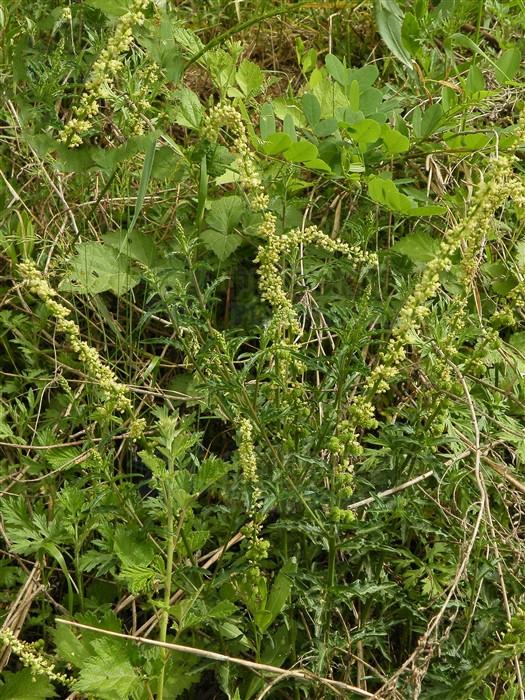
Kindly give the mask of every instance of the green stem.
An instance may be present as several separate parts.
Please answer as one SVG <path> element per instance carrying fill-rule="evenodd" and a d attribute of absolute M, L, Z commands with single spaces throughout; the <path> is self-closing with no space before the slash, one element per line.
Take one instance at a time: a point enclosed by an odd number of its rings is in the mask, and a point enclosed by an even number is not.
<path fill-rule="evenodd" d="M 168 535 L 167 544 L 163 607 L 160 623 L 159 641 L 166 642 L 169 617 L 169 608 L 170 604 L 174 554 L 175 547 L 173 503 L 172 501 L 170 483 L 165 488 L 166 503 L 167 509 L 167 529 Z M 164 652 L 163 665 L 158 679 L 157 700 L 163 700 L 164 694 L 164 689 L 165 673 L 168 655 L 168 652 Z"/>

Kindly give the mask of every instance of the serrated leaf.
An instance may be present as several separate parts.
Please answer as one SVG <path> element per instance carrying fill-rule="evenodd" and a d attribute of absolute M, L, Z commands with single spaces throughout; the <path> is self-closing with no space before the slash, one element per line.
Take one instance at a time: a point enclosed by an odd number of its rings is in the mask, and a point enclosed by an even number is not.
<path fill-rule="evenodd" d="M 128 234 L 124 231 L 117 231 L 102 235 L 103 243 L 120 252 L 126 256 L 148 267 L 152 267 L 159 258 L 157 250 L 151 237 L 139 231 L 135 230 Z"/>
<path fill-rule="evenodd" d="M 413 262 L 417 264 L 424 264 L 435 258 L 439 249 L 439 242 L 433 238 L 430 234 L 424 231 L 418 231 L 409 234 L 396 242 L 391 251 L 405 255 Z"/>
<path fill-rule="evenodd" d="M 181 126 L 192 129 L 198 129 L 201 123 L 204 111 L 201 103 L 198 97 L 193 91 L 186 87 L 182 87 L 175 91 L 174 97 L 176 101 L 177 107 L 175 114 L 175 122 Z"/>
<path fill-rule="evenodd" d="M 7 671 L 2 673 L 4 684 L 0 686 L 0 697 L 4 700 L 44 700 L 57 697 L 57 694 L 50 681 L 43 675 L 35 675 L 34 677 L 29 669 L 23 669 L 15 673 Z"/>
<path fill-rule="evenodd" d="M 123 255 L 119 255 L 117 251 L 109 246 L 95 242 L 87 242 L 78 245 L 76 254 L 70 262 L 69 269 L 59 287 L 61 290 L 87 294 L 95 294 L 107 291 L 111 291 L 117 295 L 126 293 L 140 281 L 140 275 L 131 269 L 129 257 Z"/>
<path fill-rule="evenodd" d="M 131 697 L 133 693 L 139 691 L 142 686 L 140 678 L 130 661 L 124 647 L 107 638 L 101 638 L 93 642 L 94 655 L 86 660 L 81 667 L 78 681 L 74 684 L 75 690 L 93 695 L 99 700 L 126 700 Z"/>
<path fill-rule="evenodd" d="M 240 65 L 236 73 L 236 82 L 243 94 L 246 98 L 258 94 L 262 88 L 264 79 L 262 70 L 258 65 L 248 60 L 243 60 Z"/>
<path fill-rule="evenodd" d="M 375 0 L 375 13 L 378 31 L 382 39 L 393 54 L 406 66 L 411 69 L 412 67 L 411 58 L 402 41 L 402 28 L 404 16 L 398 4 L 395 0 Z"/>
<path fill-rule="evenodd" d="M 212 251 L 218 257 L 221 262 L 227 259 L 242 243 L 242 239 L 240 235 L 234 233 L 228 234 L 211 229 L 207 229 L 201 233 L 200 237 L 208 249 Z"/>

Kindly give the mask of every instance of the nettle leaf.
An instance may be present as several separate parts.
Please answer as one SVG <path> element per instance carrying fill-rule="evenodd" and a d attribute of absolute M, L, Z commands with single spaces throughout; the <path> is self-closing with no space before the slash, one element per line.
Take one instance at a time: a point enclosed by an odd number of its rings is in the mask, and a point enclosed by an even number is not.
<path fill-rule="evenodd" d="M 123 231 L 117 231 L 106 234 L 102 236 L 104 243 L 117 251 L 134 260 L 141 263 L 147 267 L 152 267 L 159 258 L 159 254 L 151 237 L 135 229 L 130 233 Z"/>
<path fill-rule="evenodd" d="M 117 250 L 109 246 L 96 242 L 88 242 L 77 245 L 77 253 L 70 263 L 69 270 L 59 287 L 63 291 L 91 294 L 95 294 L 110 291 L 118 295 L 124 294 L 140 282 L 140 274 L 132 270 L 129 258 L 125 255 L 119 255 Z"/>
<path fill-rule="evenodd" d="M 34 676 L 29 669 L 23 669 L 16 673 L 12 673 L 8 671 L 3 672 L 2 676 L 4 681 L 3 685 L 0 685 L 0 697 L 4 700 L 44 700 L 57 697 L 57 694 L 51 682 L 43 675 Z"/>
<path fill-rule="evenodd" d="M 506 49 L 496 62 L 495 78 L 501 84 L 505 84 L 511 82 L 519 70 L 521 62 L 521 52 L 517 47 Z"/>
<path fill-rule="evenodd" d="M 175 113 L 175 122 L 181 126 L 193 129 L 199 128 L 203 117 L 203 107 L 198 97 L 193 91 L 186 87 L 180 87 L 174 94 L 178 107 Z"/>
<path fill-rule="evenodd" d="M 236 73 L 236 82 L 245 98 L 258 94 L 262 90 L 264 79 L 263 72 L 258 65 L 248 60 L 243 60 L 240 65 Z"/>
<path fill-rule="evenodd" d="M 398 241 L 392 247 L 392 252 L 400 253 L 408 257 L 413 262 L 417 264 L 424 264 L 435 258 L 439 250 L 439 242 L 433 238 L 430 234 L 424 231 L 418 231 L 409 234 Z"/>
<path fill-rule="evenodd" d="M 94 654 L 83 663 L 80 669 L 79 679 L 74 685 L 75 690 L 93 695 L 99 700 L 126 700 L 140 691 L 143 686 L 141 679 L 131 662 L 126 647 L 115 639 L 99 638 L 92 643 Z"/>
<path fill-rule="evenodd" d="M 404 16 L 398 4 L 395 0 L 375 0 L 375 12 L 378 31 L 382 39 L 393 54 L 406 66 L 411 69 L 412 67 L 411 58 L 402 40 L 402 28 Z"/>
<path fill-rule="evenodd" d="M 193 489 L 196 494 L 202 494 L 205 490 L 225 476 L 231 468 L 231 465 L 214 456 L 203 461 L 200 466 L 198 472 L 194 478 Z"/>
<path fill-rule="evenodd" d="M 405 152 L 409 150 L 410 144 L 409 138 L 400 132 L 384 123 L 381 128 L 381 138 L 390 154 L 395 154 Z"/>
<path fill-rule="evenodd" d="M 242 239 L 240 235 L 234 232 L 234 228 L 239 224 L 244 210 L 244 206 L 241 198 L 234 195 L 225 197 L 211 202 L 208 214 L 205 219 L 206 223 L 209 227 L 200 236 L 207 248 L 211 250 L 222 261 L 226 260 L 242 243 Z"/>

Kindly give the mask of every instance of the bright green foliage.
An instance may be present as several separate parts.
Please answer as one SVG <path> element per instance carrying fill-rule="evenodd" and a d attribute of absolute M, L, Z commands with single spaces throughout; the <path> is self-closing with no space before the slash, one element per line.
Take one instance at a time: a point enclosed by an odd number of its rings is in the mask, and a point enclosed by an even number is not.
<path fill-rule="evenodd" d="M 385 0 L 311 3 L 116 0 L 67 3 L 13 0 L 0 8 L 0 80 L 5 98 L 0 107 L 0 458 L 1 500 L 0 625 L 13 653 L 0 655 L 0 697 L 16 699 L 67 697 L 124 700 L 380 697 L 460 700 L 525 697 L 524 547 L 525 439 L 525 277 L 524 186 L 525 88 L 522 55 L 523 3 Z M 237 661 L 278 666 L 282 676 Z M 95 629 L 67 627 L 57 616 Z M 166 649 L 170 642 L 196 651 Z M 161 644 L 138 644 L 135 635 Z"/>

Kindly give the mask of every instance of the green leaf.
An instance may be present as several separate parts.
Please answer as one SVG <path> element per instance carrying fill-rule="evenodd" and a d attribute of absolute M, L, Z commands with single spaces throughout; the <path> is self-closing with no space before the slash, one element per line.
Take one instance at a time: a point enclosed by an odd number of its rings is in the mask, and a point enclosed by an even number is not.
<path fill-rule="evenodd" d="M 340 60 L 339 58 L 332 54 L 327 54 L 325 58 L 325 64 L 329 74 L 335 80 L 342 86 L 346 86 L 350 84 L 349 75 L 349 71 Z"/>
<path fill-rule="evenodd" d="M 311 93 L 306 93 L 303 97 L 301 102 L 302 104 L 302 108 L 308 123 L 311 127 L 315 127 L 319 123 L 321 116 L 321 108 L 319 102 L 315 96 Z"/>
<path fill-rule="evenodd" d="M 260 113 L 260 128 L 261 138 L 265 140 L 276 132 L 276 122 L 273 107 L 271 103 L 265 103 L 261 106 Z"/>
<path fill-rule="evenodd" d="M 423 113 L 421 118 L 420 137 L 422 138 L 426 138 L 432 134 L 436 130 L 443 115 L 443 110 L 441 104 L 432 104 Z"/>
<path fill-rule="evenodd" d="M 238 225 L 242 216 L 244 210 L 244 206 L 241 198 L 237 196 L 228 196 L 211 202 L 209 211 L 206 217 L 206 222 L 209 228 L 201 234 L 201 238 L 208 249 L 212 250 L 218 258 L 222 261 L 226 260 L 242 243 L 242 237 L 236 233 L 233 233 L 233 229 Z"/>
<path fill-rule="evenodd" d="M 94 8 L 102 11 L 107 16 L 111 18 L 115 17 L 119 17 L 126 13 L 129 9 L 129 3 L 124 0 L 87 0 L 87 5 Z"/>
<path fill-rule="evenodd" d="M 139 676 L 130 661 L 125 647 L 121 644 L 116 644 L 116 640 L 105 638 L 101 638 L 94 641 L 92 645 L 95 653 L 84 662 L 80 670 L 79 678 L 74 685 L 75 690 L 94 696 L 99 700 L 127 700 L 133 693 L 141 691 L 142 683 Z"/>
<path fill-rule="evenodd" d="M 331 167 L 323 160 L 319 158 L 316 158 L 310 161 L 306 161 L 304 164 L 305 167 L 315 170 L 319 170 L 325 172 L 332 172 Z"/>
<path fill-rule="evenodd" d="M 392 128 L 386 124 L 383 124 L 381 128 L 381 138 L 385 144 L 389 153 L 394 154 L 405 152 L 409 150 L 410 144 L 409 138 L 395 129 Z"/>
<path fill-rule="evenodd" d="M 412 69 L 411 58 L 404 45 L 402 39 L 403 14 L 399 6 L 395 0 L 375 0 L 375 13 L 378 31 L 382 39 L 393 54 L 407 67 Z"/>
<path fill-rule="evenodd" d="M 198 129 L 202 120 L 204 111 L 201 103 L 198 97 L 193 91 L 186 87 L 182 87 L 175 91 L 174 96 L 177 105 L 177 109 L 175 113 L 175 122 L 181 126 L 191 129 Z"/>
<path fill-rule="evenodd" d="M 268 627 L 277 617 L 282 611 L 290 595 L 292 587 L 292 580 L 291 576 L 297 571 L 297 564 L 294 560 L 290 560 L 280 571 L 274 581 L 267 600 L 265 612 L 270 612 L 269 616 L 263 616 L 258 624 L 261 631 L 265 631 Z"/>
<path fill-rule="evenodd" d="M 29 669 L 22 669 L 16 673 L 12 673 L 8 671 L 3 672 L 4 685 L 0 685 L 0 697 L 4 700 L 46 700 L 49 698 L 55 698 L 57 694 L 50 681 L 43 675 L 35 675 L 34 677 Z"/>
<path fill-rule="evenodd" d="M 438 215 L 444 213 L 445 209 L 437 205 L 427 205 L 418 207 L 416 202 L 408 196 L 400 192 L 393 181 L 379 176 L 373 175 L 368 178 L 368 193 L 371 199 L 393 211 L 402 213 L 409 216 L 425 216 Z"/>
<path fill-rule="evenodd" d="M 413 13 L 407 12 L 402 23 L 401 34 L 403 44 L 408 50 L 412 56 L 416 56 L 420 48 L 420 44 L 419 41 L 422 34 L 422 30 L 416 17 Z"/>
<path fill-rule="evenodd" d="M 231 468 L 229 464 L 218 458 L 213 456 L 208 458 L 201 463 L 197 474 L 194 479 L 193 489 L 195 493 L 200 494 L 225 476 Z"/>
<path fill-rule="evenodd" d="M 132 220 L 128 228 L 127 236 L 134 230 L 138 217 L 143 206 L 145 197 L 150 180 L 153 165 L 155 157 L 156 143 L 156 137 L 152 137 L 151 140 L 146 149 L 143 167 Z"/>
<path fill-rule="evenodd" d="M 407 235 L 395 243 L 391 251 L 405 255 L 413 262 L 417 264 L 424 264 L 435 258 L 439 250 L 439 242 L 433 238 L 430 234 L 424 231 L 417 231 Z"/>
<path fill-rule="evenodd" d="M 103 235 L 102 239 L 105 244 L 122 253 L 126 256 L 148 267 L 153 267 L 155 262 L 159 260 L 159 254 L 151 237 L 139 231 L 135 230 L 128 234 L 124 231 L 116 231 Z"/>
<path fill-rule="evenodd" d="M 119 255 L 118 251 L 107 245 L 95 242 L 88 242 L 77 245 L 77 252 L 70 262 L 70 266 L 59 287 L 61 290 L 86 294 L 95 294 L 110 291 L 117 295 L 126 293 L 140 281 L 140 275 L 131 269 L 129 257 L 123 255 Z"/>
<path fill-rule="evenodd" d="M 502 55 L 497 59 L 496 64 L 495 76 L 497 81 L 501 84 L 510 83 L 520 68 L 521 58 L 521 51 L 515 47 L 503 51 Z"/>
<path fill-rule="evenodd" d="M 359 86 L 361 92 L 363 92 L 367 89 L 370 88 L 377 79 L 379 74 L 379 70 L 375 64 L 369 64 L 357 69 L 347 69 L 347 80 L 350 85 L 355 79 Z"/>
<path fill-rule="evenodd" d="M 221 262 L 227 259 L 242 243 L 242 239 L 240 235 L 234 233 L 232 234 L 228 234 L 210 229 L 207 229 L 201 233 L 200 237 L 206 247 L 210 250 L 218 257 Z"/>
<path fill-rule="evenodd" d="M 236 82 L 243 94 L 247 98 L 256 95 L 261 91 L 264 79 L 262 70 L 258 65 L 248 60 L 243 60 L 240 65 L 236 75 Z"/>
<path fill-rule="evenodd" d="M 310 161 L 316 158 L 318 154 L 318 150 L 316 146 L 310 142 L 305 140 L 301 140 L 292 144 L 284 153 L 284 158 L 291 162 L 300 162 Z"/>
<path fill-rule="evenodd" d="M 370 119 L 364 119 L 349 126 L 349 130 L 351 131 L 353 139 L 359 143 L 362 147 L 377 141 L 381 135 L 381 126 L 377 121 Z"/>
<path fill-rule="evenodd" d="M 292 145 L 293 141 L 287 134 L 280 132 L 274 133 L 268 136 L 262 148 L 263 152 L 268 155 L 277 155 L 282 153 Z"/>
<path fill-rule="evenodd" d="M 466 88 L 466 93 L 470 96 L 481 91 L 485 89 L 485 82 L 484 77 L 481 71 L 477 65 L 472 64 L 468 72 L 465 86 Z"/>

